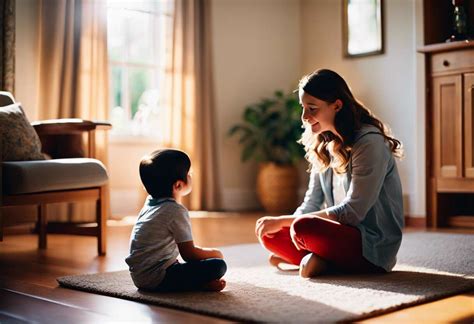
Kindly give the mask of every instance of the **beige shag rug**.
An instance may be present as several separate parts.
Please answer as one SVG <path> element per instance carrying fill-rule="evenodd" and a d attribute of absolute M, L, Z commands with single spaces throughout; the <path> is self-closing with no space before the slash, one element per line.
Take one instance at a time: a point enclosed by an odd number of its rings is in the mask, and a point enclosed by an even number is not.
<path fill-rule="evenodd" d="M 462 292 L 474 288 L 474 235 L 417 232 L 405 234 L 399 254 L 397 265 L 392 273 L 375 275 L 340 275 L 324 276 L 313 279 L 303 279 L 298 276 L 296 271 L 282 271 L 267 265 L 267 252 L 257 244 L 237 245 L 222 249 L 228 263 L 227 286 L 223 292 L 157 293 L 149 293 L 137 291 L 132 282 L 127 271 L 69 276 L 58 278 L 60 286 L 151 304 L 164 306 L 240 321 L 279 322 L 318 322 L 351 321 L 368 317 Z"/>

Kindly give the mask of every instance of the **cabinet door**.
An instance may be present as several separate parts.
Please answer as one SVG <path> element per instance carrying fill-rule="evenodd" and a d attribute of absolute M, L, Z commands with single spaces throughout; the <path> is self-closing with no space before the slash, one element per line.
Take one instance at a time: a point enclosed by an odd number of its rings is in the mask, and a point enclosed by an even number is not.
<path fill-rule="evenodd" d="M 469 73 L 464 75 L 464 132 L 465 136 L 464 137 L 465 171 L 464 175 L 468 178 L 474 178 L 474 129 L 473 131 L 474 123 L 474 73 Z"/>
<path fill-rule="evenodd" d="M 434 148 L 433 152 L 434 154 L 435 176 L 439 178 L 451 178 L 462 177 L 462 105 L 462 75 L 433 77 L 433 103 Z"/>

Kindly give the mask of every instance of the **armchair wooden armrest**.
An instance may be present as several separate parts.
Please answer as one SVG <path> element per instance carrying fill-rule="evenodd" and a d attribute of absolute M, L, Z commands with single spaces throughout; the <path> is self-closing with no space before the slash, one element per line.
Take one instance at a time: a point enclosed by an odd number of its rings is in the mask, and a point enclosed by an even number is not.
<path fill-rule="evenodd" d="M 112 125 L 108 122 L 104 121 L 92 121 L 74 118 L 67 119 L 55 119 L 36 121 L 31 123 L 39 137 L 41 141 L 43 152 L 54 158 L 77 157 L 84 157 L 97 158 L 96 149 L 96 130 L 105 131 L 111 129 Z M 86 134 L 84 145 L 85 151 L 83 148 L 83 134 Z"/>
<path fill-rule="evenodd" d="M 99 130 L 107 130 L 111 129 L 112 125 L 108 122 L 104 121 L 92 121 L 74 118 L 69 118 L 67 119 L 54 119 L 38 121 L 32 122 L 31 124 L 39 136 L 43 135 L 60 134 L 75 134 L 84 132 L 88 131 Z"/>

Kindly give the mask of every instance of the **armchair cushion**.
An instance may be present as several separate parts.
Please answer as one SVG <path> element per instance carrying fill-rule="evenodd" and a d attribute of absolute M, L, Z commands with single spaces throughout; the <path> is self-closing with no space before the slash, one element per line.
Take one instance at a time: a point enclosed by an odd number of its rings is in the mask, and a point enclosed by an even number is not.
<path fill-rule="evenodd" d="M 2 151 L 1 153 L 3 161 L 16 161 L 39 160 L 44 160 L 44 156 L 41 152 L 41 143 L 39 138 L 33 127 L 29 123 L 19 103 L 8 105 L 0 108 L 0 132 L 2 143 Z"/>
<path fill-rule="evenodd" d="M 73 189 L 95 187 L 106 184 L 108 180 L 107 172 L 103 164 L 99 160 L 87 158 L 71 158 L 67 159 L 60 159 L 36 161 L 26 161 L 2 162 L 3 172 L 3 192 L 8 195 Z"/>

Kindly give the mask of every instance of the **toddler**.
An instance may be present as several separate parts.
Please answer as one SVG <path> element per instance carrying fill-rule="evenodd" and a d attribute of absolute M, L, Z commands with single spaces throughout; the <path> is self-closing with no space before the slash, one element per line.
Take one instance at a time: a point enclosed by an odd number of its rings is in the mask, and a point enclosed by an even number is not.
<path fill-rule="evenodd" d="M 187 154 L 181 151 L 172 149 L 157 150 L 150 155 L 143 158 L 140 164 L 140 178 L 149 195 L 132 231 L 130 243 L 130 254 L 126 259 L 133 282 L 140 289 L 152 291 L 179 291 L 200 290 L 221 291 L 225 286 L 226 282 L 222 278 L 227 269 L 222 252 L 216 249 L 202 248 L 194 245 L 188 211 L 181 203 L 182 197 L 190 193 L 192 189 L 192 180 L 190 170 L 191 162 Z M 185 262 L 181 263 L 177 259 L 179 254 Z"/>

